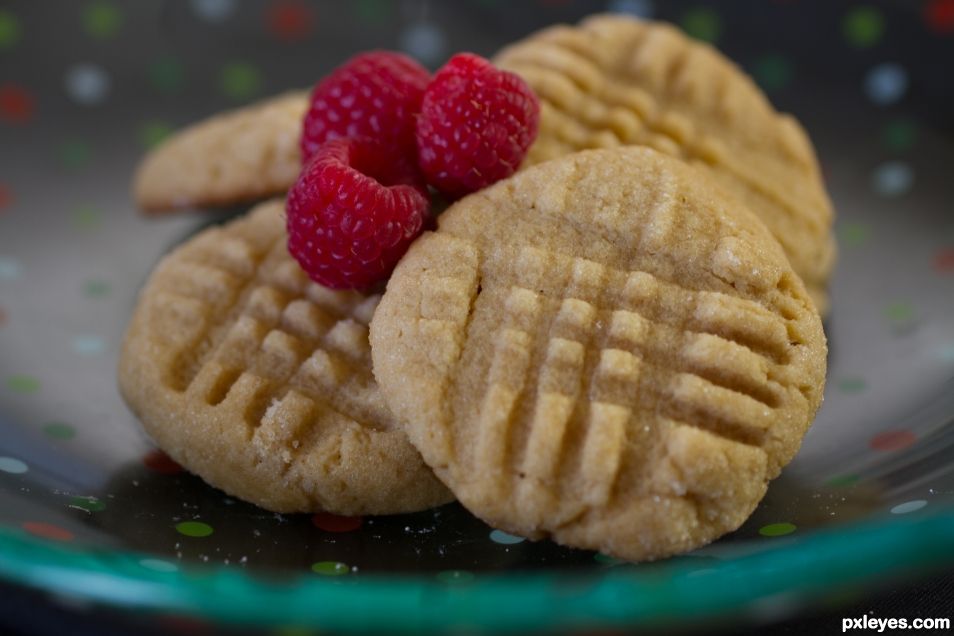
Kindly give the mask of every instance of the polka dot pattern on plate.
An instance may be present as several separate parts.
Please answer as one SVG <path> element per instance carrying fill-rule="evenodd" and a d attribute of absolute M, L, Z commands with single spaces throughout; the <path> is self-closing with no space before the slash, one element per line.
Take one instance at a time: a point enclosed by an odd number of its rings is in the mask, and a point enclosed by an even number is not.
<path fill-rule="evenodd" d="M 711 43 L 716 43 L 719 39 L 722 33 L 722 23 L 718 14 L 714 9 L 706 7 L 696 7 L 686 11 L 680 21 L 680 25 L 685 32 L 696 39 Z"/>
<path fill-rule="evenodd" d="M 81 63 L 73 66 L 68 70 L 65 80 L 65 89 L 68 96 L 76 103 L 87 106 L 92 106 L 102 103 L 108 96 L 110 89 L 111 81 L 109 76 L 103 68 L 95 64 L 89 63 Z"/>
<path fill-rule="evenodd" d="M 843 29 L 847 41 L 853 46 L 860 48 L 868 48 L 878 43 L 882 38 L 885 28 L 884 16 L 878 8 L 865 5 L 854 7 L 848 11 L 844 20 Z"/>
<path fill-rule="evenodd" d="M 945 35 L 954 33 L 954 0 L 929 0 L 926 4 L 924 10 L 925 19 L 930 29 L 937 33 Z"/>
<path fill-rule="evenodd" d="M 80 139 L 71 139 L 62 143 L 58 150 L 59 158 L 62 165 L 69 170 L 78 170 L 84 168 L 90 163 L 93 153 L 92 147 L 86 140 Z"/>
<path fill-rule="evenodd" d="M 92 37 L 98 39 L 110 39 L 119 33 L 124 18 L 116 5 L 111 2 L 98 1 L 88 4 L 85 8 L 82 15 L 83 25 L 87 33 Z"/>
<path fill-rule="evenodd" d="M 878 434 L 870 440 L 869 445 L 873 450 L 886 452 L 899 451 L 912 445 L 916 442 L 917 438 L 913 432 L 906 430 L 890 430 Z"/>
<path fill-rule="evenodd" d="M 267 9 L 266 21 L 269 31 L 281 40 L 292 41 L 304 39 L 314 30 L 315 14 L 313 8 L 300 0 L 278 0 L 272 2 Z"/>
<path fill-rule="evenodd" d="M 261 87 L 261 76 L 256 66 L 243 62 L 232 62 L 223 67 L 220 77 L 220 86 L 224 94 L 231 99 L 238 101 L 248 100 L 257 94 Z"/>
<path fill-rule="evenodd" d="M 35 521 L 29 521 L 22 524 L 22 528 L 31 535 L 44 539 L 66 542 L 70 541 L 74 538 L 74 534 L 68 530 L 53 524 Z"/>
<path fill-rule="evenodd" d="M 165 475 L 175 475 L 183 472 L 183 468 L 162 451 L 157 449 L 146 454 L 142 460 L 143 464 L 149 469 L 157 473 Z"/>
<path fill-rule="evenodd" d="M 447 56 L 448 47 L 444 33 L 434 24 L 424 22 L 411 25 L 399 35 L 399 41 L 400 49 L 423 63 L 435 65 L 443 60 Z"/>
<path fill-rule="evenodd" d="M 91 496 L 79 496 L 70 498 L 70 507 L 77 508 L 89 512 L 99 512 L 106 509 L 106 503 L 98 498 Z"/>
<path fill-rule="evenodd" d="M 8 257 L 0 256 L 0 281 L 5 280 L 14 280 L 20 277 L 22 270 L 19 260 L 12 257 Z"/>
<path fill-rule="evenodd" d="M 899 101 L 906 93 L 908 86 L 908 72 L 898 63 L 883 63 L 871 69 L 865 77 L 864 82 L 865 91 L 870 100 L 879 105 L 889 105 Z"/>
<path fill-rule="evenodd" d="M 236 0 L 190 0 L 191 7 L 196 16 L 203 20 L 214 23 L 219 23 L 223 22 L 235 12 Z"/>
<path fill-rule="evenodd" d="M 22 474 L 27 472 L 28 468 L 27 464 L 20 460 L 12 457 L 4 457 L 0 457 L 0 472 L 11 474 Z"/>
<path fill-rule="evenodd" d="M 14 14 L 8 11 L 0 9 L 0 50 L 13 48 L 19 41 L 21 29 L 19 21 Z"/>
<path fill-rule="evenodd" d="M 6 122 L 12 124 L 26 124 L 34 117 L 35 101 L 33 94 L 24 87 L 13 84 L 2 84 L 0 88 L 0 122 Z"/>
<path fill-rule="evenodd" d="M 496 529 L 489 534 L 491 540 L 495 543 L 506 545 L 512 545 L 521 543 L 525 541 L 525 538 L 507 533 Z"/>
<path fill-rule="evenodd" d="M 74 352 L 79 355 L 88 356 L 102 354 L 105 350 L 105 343 L 102 337 L 87 335 L 81 335 L 73 338 L 71 345 Z"/>
<path fill-rule="evenodd" d="M 907 193 L 911 189 L 915 179 L 914 172 L 910 165 L 901 161 L 889 161 L 877 166 L 872 175 L 872 188 L 877 194 L 887 197 L 896 197 Z"/>
<path fill-rule="evenodd" d="M 788 522 L 779 522 L 766 525 L 759 528 L 759 534 L 765 537 L 775 537 L 787 535 L 795 532 L 796 528 L 795 524 Z"/>
<path fill-rule="evenodd" d="M 178 533 L 188 537 L 197 538 L 202 538 L 207 537 L 213 534 L 214 530 L 211 525 L 200 521 L 185 521 L 176 524 L 175 528 Z"/>
<path fill-rule="evenodd" d="M 9 390 L 15 393 L 24 394 L 32 394 L 36 393 L 40 390 L 41 386 L 40 380 L 33 376 L 24 374 L 16 374 L 7 377 L 6 381 L 6 385 Z"/>
<path fill-rule="evenodd" d="M 333 561 L 321 561 L 313 564 L 311 567 L 312 572 L 325 576 L 341 576 L 349 573 L 350 569 L 345 563 Z"/>
<path fill-rule="evenodd" d="M 48 422 L 42 426 L 43 432 L 50 438 L 58 440 L 68 440 L 73 439 L 76 435 L 76 431 L 74 427 L 62 422 Z"/>
<path fill-rule="evenodd" d="M 654 14 L 654 8 L 653 3 L 649 0 L 611 0 L 607 5 L 607 11 L 617 13 L 627 14 L 646 19 L 652 18 Z"/>
<path fill-rule="evenodd" d="M 321 530 L 328 532 L 337 533 L 350 532 L 358 529 L 362 526 L 363 518 L 359 516 L 355 517 L 341 516 L 328 513 L 315 513 L 311 518 L 313 525 Z"/>
<path fill-rule="evenodd" d="M 908 514 L 917 511 L 923 508 L 927 505 L 927 501 L 922 499 L 908 501 L 897 505 L 896 505 L 890 509 L 890 513 L 899 515 Z"/>

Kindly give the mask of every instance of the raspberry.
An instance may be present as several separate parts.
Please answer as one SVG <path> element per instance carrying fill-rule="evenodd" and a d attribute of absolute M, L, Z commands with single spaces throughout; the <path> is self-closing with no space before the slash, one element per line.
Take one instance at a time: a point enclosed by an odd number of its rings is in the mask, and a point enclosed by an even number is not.
<path fill-rule="evenodd" d="M 394 149 L 396 153 L 413 156 L 415 116 L 419 109 L 425 88 L 430 80 L 429 72 L 412 59 L 400 53 L 384 51 L 372 51 L 355 56 L 339 67 L 317 84 L 312 92 L 310 106 L 304 118 L 300 143 L 304 165 L 326 140 L 342 137 L 370 137 Z"/>
<path fill-rule="evenodd" d="M 474 54 L 456 54 L 435 76 L 425 93 L 417 123 L 416 136 L 419 165 L 432 186 L 453 198 L 478 190 L 515 173 L 537 133 L 539 118 L 539 102 L 527 84 L 517 75 L 497 69 L 489 61 Z"/>
<path fill-rule="evenodd" d="M 289 251 L 314 282 L 333 288 L 364 288 L 386 278 L 420 232 L 429 211 L 429 200 L 418 172 L 406 161 L 395 160 L 383 145 L 373 140 L 342 138 L 327 142 L 317 150 L 290 191 L 286 202 Z"/>

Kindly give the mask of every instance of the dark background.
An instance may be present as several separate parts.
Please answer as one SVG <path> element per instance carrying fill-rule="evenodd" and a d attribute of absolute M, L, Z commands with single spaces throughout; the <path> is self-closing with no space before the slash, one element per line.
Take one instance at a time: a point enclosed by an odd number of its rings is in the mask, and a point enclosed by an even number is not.
<path fill-rule="evenodd" d="M 947 143 L 954 137 L 954 1 L 733 0 L 718 2 L 671 0 L 408 1 L 178 0 L 42 2 L 0 1 L 0 209 L 16 195 L 3 177 L 12 167 L 29 161 L 36 184 L 55 179 L 82 182 L 91 163 L 111 168 L 117 184 L 127 182 L 140 155 L 176 128 L 210 114 L 288 89 L 308 86 L 350 55 L 369 48 L 404 49 L 434 69 L 456 50 L 471 50 L 488 56 L 504 44 L 552 22 L 570 21 L 607 8 L 673 21 L 697 37 L 711 41 L 753 75 L 778 108 L 797 114 L 816 140 L 823 166 L 843 162 L 867 163 L 883 155 L 918 155 L 919 170 L 952 173 L 954 166 L 919 155 L 918 138 Z M 0 586 L 0 630 L 16 634 L 116 634 L 145 630 L 141 619 L 103 609 L 64 604 L 41 593 Z M 950 576 L 892 586 L 849 608 L 823 609 L 770 628 L 774 633 L 836 633 L 842 616 L 951 617 L 954 583 Z M 212 627 L 186 619 L 150 619 L 149 633 L 210 633 Z"/>

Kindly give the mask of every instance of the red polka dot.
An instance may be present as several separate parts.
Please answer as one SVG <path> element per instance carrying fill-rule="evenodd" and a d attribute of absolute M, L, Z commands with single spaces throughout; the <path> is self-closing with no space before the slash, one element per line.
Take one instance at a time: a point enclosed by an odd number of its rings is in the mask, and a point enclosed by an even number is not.
<path fill-rule="evenodd" d="M 941 34 L 949 34 L 954 33 L 954 0 L 933 0 L 925 5 L 925 19 L 929 27 L 934 31 Z"/>
<path fill-rule="evenodd" d="M 954 247 L 950 247 L 948 248 L 943 248 L 936 253 L 933 262 L 933 266 L 936 271 L 940 273 L 954 273 Z"/>
<path fill-rule="evenodd" d="M 25 531 L 33 535 L 41 538 L 59 541 L 71 541 L 74 537 L 73 533 L 65 529 L 58 526 L 42 522 L 26 522 L 21 525 Z"/>
<path fill-rule="evenodd" d="M 267 24 L 270 31 L 278 37 L 285 40 L 300 40 L 307 36 L 313 29 L 314 13 L 312 9 L 299 0 L 285 0 L 272 3 L 267 12 Z"/>
<path fill-rule="evenodd" d="M 0 120 L 4 120 L 9 122 L 18 124 L 25 123 L 31 119 L 34 109 L 34 99 L 32 95 L 21 87 L 10 84 L 0 85 Z"/>
<path fill-rule="evenodd" d="M 11 189 L 4 183 L 0 183 L 0 214 L 4 213 L 4 210 L 12 205 L 13 201 L 13 194 Z"/>
<path fill-rule="evenodd" d="M 4 326 L 6 324 L 8 319 L 6 311 L 1 307 L 0 308 L 0 327 Z"/>
<path fill-rule="evenodd" d="M 913 432 L 905 430 L 895 430 L 882 432 L 871 439 L 869 444 L 872 449 L 880 451 L 894 451 L 903 449 L 912 445 L 917 440 L 916 436 Z"/>
<path fill-rule="evenodd" d="M 145 455 L 142 460 L 144 465 L 151 470 L 160 474 L 171 475 L 177 474 L 182 472 L 183 468 L 162 451 L 157 449 Z"/>
<path fill-rule="evenodd" d="M 363 518 L 359 516 L 355 517 L 340 516 L 326 513 L 317 513 L 312 516 L 312 523 L 318 528 L 325 531 L 338 533 L 354 531 L 361 527 L 363 522 Z"/>

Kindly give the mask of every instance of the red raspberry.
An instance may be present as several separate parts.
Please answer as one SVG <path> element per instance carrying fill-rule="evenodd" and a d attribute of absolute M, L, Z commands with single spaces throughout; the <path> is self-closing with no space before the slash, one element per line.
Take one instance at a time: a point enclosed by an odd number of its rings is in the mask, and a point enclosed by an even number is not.
<path fill-rule="evenodd" d="M 416 131 L 418 162 L 430 184 L 453 198 L 478 190 L 515 173 L 537 133 L 539 118 L 539 102 L 529 86 L 517 75 L 497 69 L 488 60 L 473 54 L 456 54 L 435 76 L 424 95 Z"/>
<path fill-rule="evenodd" d="M 411 156 L 415 152 L 414 139 L 415 115 L 419 110 L 424 91 L 430 79 L 430 73 L 411 58 L 399 53 L 384 51 L 372 51 L 355 56 L 335 70 L 316 85 L 311 96 L 310 107 L 304 118 L 300 143 L 304 165 L 326 140 L 342 137 L 368 137 L 373 138 L 405 155 Z"/>
<path fill-rule="evenodd" d="M 381 144 L 373 140 L 344 138 L 326 142 L 306 165 L 288 195 L 286 206 L 289 251 L 314 281 L 331 288 L 363 288 L 387 277 L 421 230 L 429 211 L 429 200 L 418 172 L 408 162 L 398 160 Z"/>

